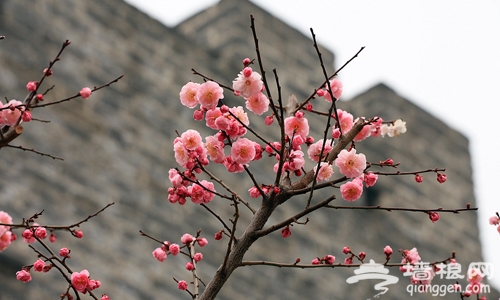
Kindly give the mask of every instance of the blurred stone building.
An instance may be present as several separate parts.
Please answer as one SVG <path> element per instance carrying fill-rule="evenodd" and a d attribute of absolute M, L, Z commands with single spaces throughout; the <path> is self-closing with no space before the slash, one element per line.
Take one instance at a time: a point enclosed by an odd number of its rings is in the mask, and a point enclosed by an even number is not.
<path fill-rule="evenodd" d="M 324 80 L 310 39 L 250 2 L 224 0 L 173 28 L 168 28 L 120 0 L 59 1 L 55 0 L 22 1 L 4 0 L 0 2 L 0 34 L 8 37 L 0 43 L 0 90 L 4 98 L 24 99 L 26 82 L 40 79 L 43 70 L 55 56 L 64 40 L 69 39 L 73 43 L 62 55 L 45 87 L 56 86 L 46 97 L 46 102 L 76 94 L 83 86 L 99 86 L 125 73 L 125 78 L 110 87 L 94 93 L 89 100 L 76 99 L 68 103 L 34 110 L 33 116 L 51 123 L 32 122 L 26 125 L 24 134 L 13 143 L 65 158 L 63 162 L 5 147 L 0 153 L 0 209 L 9 212 L 17 223 L 44 208 L 41 224 L 73 224 L 113 201 L 115 205 L 82 227 L 85 236 L 81 241 L 61 232 L 53 248 L 67 247 L 72 250 L 69 265 L 76 271 L 88 269 L 92 277 L 103 282 L 97 294 L 106 293 L 114 299 L 189 299 L 188 295 L 178 290 L 172 277 L 189 280 L 191 275 L 184 270 L 185 261 L 180 257 L 171 257 L 159 264 L 151 255 L 156 243 L 139 235 L 140 229 L 160 239 L 178 242 L 183 232 L 195 233 L 200 227 L 210 243 L 203 250 L 205 258 L 199 265 L 199 275 L 207 283 L 222 260 L 226 245 L 211 238 L 221 228 L 220 223 L 199 207 L 188 203 L 182 207 L 167 202 L 168 170 L 176 165 L 172 149 L 176 130 L 182 132 L 194 126 L 202 132 L 204 125 L 192 120 L 192 111 L 180 106 L 179 90 L 189 79 L 200 83 L 202 78 L 192 75 L 191 68 L 229 85 L 241 68 L 241 59 L 255 56 L 248 14 L 254 14 L 265 66 L 273 94 L 277 95 L 272 69 L 276 67 L 284 99 L 294 93 L 300 101 L 308 96 Z M 410 177 L 381 177 L 376 186 L 365 190 L 363 198 L 353 204 L 427 208 L 457 208 L 475 204 L 468 139 L 383 84 L 379 84 L 348 102 L 340 102 L 339 107 L 358 116 L 380 116 L 388 120 L 404 118 L 409 131 L 396 139 L 370 139 L 357 145 L 370 161 L 377 162 L 389 157 L 402 164 L 400 170 L 409 171 L 446 166 L 447 183 L 439 186 L 432 174 L 424 174 L 424 183 L 418 184 Z M 349 245 L 354 252 L 364 251 L 377 262 L 384 262 L 383 248 L 390 244 L 394 250 L 417 247 L 424 261 L 443 260 L 454 251 L 465 269 L 470 262 L 482 261 L 476 213 L 442 214 L 440 221 L 433 225 L 425 214 L 404 212 L 322 210 L 311 215 L 307 226 L 294 226 L 292 238 L 284 239 L 277 232 L 253 244 L 245 259 L 292 263 L 298 256 L 305 262 L 331 253 L 343 262 L 342 247 Z M 376 294 L 373 280 L 350 285 L 345 280 L 354 274 L 354 269 L 286 269 L 260 266 L 237 269 L 217 299 L 366 299 Z M 21 266 L 35 262 L 35 254 L 21 241 L 17 241 L 0 255 L 0 299 L 56 299 L 67 287 L 55 269 L 47 274 L 33 274 L 33 280 L 25 285 L 14 278 Z M 382 299 L 408 299 L 407 287 L 410 281 L 395 267 L 389 273 L 400 277 L 399 283 L 391 286 Z M 225 178 L 223 169 L 215 167 L 213 171 L 245 195 L 251 183 L 245 175 L 239 174 Z M 278 209 L 270 222 L 277 222 L 301 209 L 305 199 L 296 199 Z M 250 169 L 262 183 L 273 181 L 268 158 Z M 232 217 L 232 211 L 222 199 L 216 199 L 209 206 L 226 219 Z M 311 118 L 311 134 L 318 140 L 324 129 L 324 120 Z M 321 50 L 329 72 L 340 64 L 326 48 Z M 261 119 L 251 118 L 252 124 L 257 131 L 268 131 Z M 225 100 L 235 105 L 240 101 L 226 92 Z M 249 221 L 249 213 L 243 212 L 240 226 Z M 431 295 L 418 294 L 415 299 L 433 299 Z M 456 294 L 448 294 L 439 298 L 458 299 Z M 438 284 L 454 284 L 453 280 L 441 280 Z M 487 297 L 499 298 L 493 290 Z M 392 262 L 399 262 L 397 252 Z M 316 201 L 326 194 L 317 194 Z"/>

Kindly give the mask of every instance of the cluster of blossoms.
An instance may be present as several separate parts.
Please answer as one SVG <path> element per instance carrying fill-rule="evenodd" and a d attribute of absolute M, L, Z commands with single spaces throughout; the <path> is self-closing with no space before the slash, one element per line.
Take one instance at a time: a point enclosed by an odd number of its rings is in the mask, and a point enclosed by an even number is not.
<path fill-rule="evenodd" d="M 353 258 L 356 257 L 356 255 L 351 251 L 350 247 L 346 246 L 344 248 L 343 246 L 342 252 L 347 255 L 349 255 L 344 259 L 344 263 L 345 265 L 349 265 L 353 264 Z M 357 256 L 361 263 L 363 263 L 363 261 L 366 257 L 366 253 L 362 251 L 357 255 Z"/>
<path fill-rule="evenodd" d="M 497 230 L 500 234 L 500 218 L 497 213 L 497 215 L 495 215 L 489 218 L 489 224 L 492 225 L 497 226 Z M 1 251 L 1 246 L 0 249 Z"/>
<path fill-rule="evenodd" d="M 90 275 L 88 271 L 87 270 L 83 270 L 80 272 L 73 272 L 71 275 L 71 281 L 72 285 L 77 291 L 85 294 L 87 291 L 91 291 L 100 287 L 101 285 L 100 281 L 92 279 L 90 279 Z"/>
<path fill-rule="evenodd" d="M 15 100 L 11 100 L 5 104 L 0 103 L 0 125 L 13 126 L 17 124 L 18 122 L 22 121 L 27 122 L 31 121 L 31 114 L 25 107 L 21 101 Z"/>
<path fill-rule="evenodd" d="M 403 257 L 401 263 L 406 265 L 400 266 L 400 271 L 404 273 L 404 275 L 411 275 L 410 280 L 412 284 L 419 284 L 426 285 L 430 284 L 436 273 L 434 267 L 430 266 L 424 266 L 423 269 L 419 269 L 418 272 L 414 272 L 415 265 L 421 262 L 421 257 L 420 257 L 417 249 L 415 248 L 409 250 L 402 250 Z M 425 273 L 425 276 L 421 275 Z"/>
<path fill-rule="evenodd" d="M 196 180 L 196 174 L 211 161 L 225 166 L 228 171 L 233 173 L 242 172 L 249 163 L 261 158 L 263 150 L 259 144 L 243 137 L 246 133 L 249 123 L 248 115 L 241 106 L 229 108 L 225 105 L 219 105 L 219 101 L 224 99 L 223 89 L 217 82 L 207 81 L 201 84 L 190 82 L 182 87 L 179 95 L 181 103 L 186 107 L 194 109 L 199 106 L 192 115 L 195 120 L 205 120 L 207 127 L 218 131 L 215 135 L 207 136 L 204 143 L 198 131 L 188 130 L 174 141 L 175 160 L 186 170 L 171 169 L 168 174 L 173 187 L 169 188 L 169 202 L 184 204 L 189 196 L 194 203 L 206 203 L 212 200 L 215 192 L 212 182 Z M 277 161 L 274 166 L 274 172 L 288 172 L 301 177 L 305 163 L 305 155 L 302 149 L 303 143 L 308 146 L 307 154 L 311 160 L 317 163 L 314 167 L 317 181 L 328 181 L 334 173 L 333 165 L 338 166 L 340 173 L 350 180 L 340 186 L 342 197 L 348 201 L 356 201 L 363 193 L 363 182 L 366 187 L 374 186 L 378 177 L 374 172 L 366 172 L 366 155 L 356 153 L 356 149 L 343 150 L 333 164 L 324 161 L 333 146 L 334 140 L 350 130 L 358 119 L 354 119 L 353 115 L 340 109 L 331 116 L 338 120 L 332 129 L 332 139 L 315 141 L 309 134 L 309 124 L 302 111 L 298 111 L 284 120 L 284 130 L 287 146 L 283 145 L 279 142 L 269 142 L 264 149 L 270 156 L 274 156 Z M 245 99 L 246 108 L 257 115 L 261 115 L 269 110 L 270 101 L 263 93 L 264 87 L 261 75 L 250 68 L 251 60 L 247 58 L 243 60 L 244 68 L 233 81 L 233 93 Z M 406 131 L 405 122 L 398 120 L 385 125 L 381 118 L 375 117 L 371 123 L 367 123 L 355 137 L 353 142 L 359 142 L 371 136 L 396 136 Z M 328 102 L 332 101 L 332 93 L 335 100 L 340 98 L 343 90 L 342 82 L 335 78 L 330 81 L 329 85 L 317 90 L 316 94 Z M 254 186 L 249 190 L 251 197 L 259 197 L 263 191 L 266 195 L 273 188 L 263 185 L 260 189 Z M 271 115 L 265 118 L 265 123 L 270 126 L 275 118 Z M 285 156 L 280 170 L 280 154 Z M 230 148 L 229 154 L 225 153 L 226 147 Z M 282 147 L 288 148 L 281 154 Z M 311 106 L 305 108 L 310 111 Z"/>
<path fill-rule="evenodd" d="M 15 236 L 10 230 L 10 226 L 4 225 L 0 225 L 0 253 L 8 247 L 15 238 Z M 7 213 L 3 211 L 0 211 L 0 223 L 7 224 L 12 224 L 12 220 L 11 216 Z"/>

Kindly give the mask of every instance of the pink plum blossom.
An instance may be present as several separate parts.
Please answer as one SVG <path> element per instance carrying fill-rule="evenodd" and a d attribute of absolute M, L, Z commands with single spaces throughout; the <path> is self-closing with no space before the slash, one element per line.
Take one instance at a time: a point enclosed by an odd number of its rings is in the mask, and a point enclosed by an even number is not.
<path fill-rule="evenodd" d="M 290 229 L 288 224 L 287 226 L 282 229 L 281 234 L 283 238 L 288 238 L 292 234 Z"/>
<path fill-rule="evenodd" d="M 373 130 L 373 125 L 369 124 L 365 125 L 364 125 L 362 129 L 354 138 L 354 142 L 358 142 L 364 140 L 370 136 Z M 358 117 L 354 122 L 354 123 L 358 121 L 359 119 Z"/>
<path fill-rule="evenodd" d="M 181 141 L 186 149 L 189 150 L 194 150 L 198 148 L 203 146 L 202 139 L 200 134 L 198 131 L 190 129 L 183 133 L 182 133 L 181 137 Z"/>
<path fill-rule="evenodd" d="M 224 151 L 224 144 L 223 142 L 219 140 L 217 136 L 207 136 L 206 138 L 205 147 L 210 158 L 213 162 L 220 164 L 224 163 L 225 156 Z"/>
<path fill-rule="evenodd" d="M 216 124 L 216 119 L 223 115 L 219 108 L 215 108 L 211 110 L 208 110 L 205 115 L 206 125 L 208 127 L 215 130 L 219 130 L 218 126 Z"/>
<path fill-rule="evenodd" d="M 16 272 L 16 279 L 25 283 L 26 283 L 32 280 L 31 274 L 27 271 L 23 269 L 20 271 Z"/>
<path fill-rule="evenodd" d="M 366 158 L 364 154 L 356 154 L 356 149 L 353 148 L 349 151 L 345 150 L 345 149 L 340 152 L 335 162 L 336 166 L 339 167 L 340 172 L 344 175 L 349 178 L 354 178 L 359 176 L 363 174 L 363 172 L 366 167 Z"/>
<path fill-rule="evenodd" d="M 324 259 L 326 265 L 327 264 L 332 265 L 335 261 L 335 256 L 331 255 L 326 255 Z"/>
<path fill-rule="evenodd" d="M 214 198 L 215 194 L 212 192 L 215 192 L 214 184 L 205 180 L 203 180 L 198 183 L 194 183 L 188 188 L 188 192 L 190 196 L 193 203 L 197 204 L 206 203 L 210 202 Z"/>
<path fill-rule="evenodd" d="M 386 246 L 384 249 L 384 253 L 387 257 L 388 256 L 392 255 L 393 251 L 391 247 L 390 246 Z"/>
<path fill-rule="evenodd" d="M 71 282 L 73 287 L 78 291 L 82 293 L 86 292 L 87 287 L 89 283 L 89 273 L 87 270 L 83 270 L 80 272 L 73 272 L 71 276 Z"/>
<path fill-rule="evenodd" d="M 303 137 L 304 139 L 309 133 L 309 127 L 308 122 L 306 118 L 298 118 L 294 116 L 292 116 L 285 119 L 285 134 L 286 134 L 291 138 L 292 136 L 299 135 Z"/>
<path fill-rule="evenodd" d="M 4 109 L 0 111 L 1 116 L 0 120 L 0 124 L 11 126 L 13 126 L 17 123 L 20 118 L 23 111 L 25 110 L 24 106 L 19 106 L 23 104 L 21 103 L 23 102 L 15 100 L 11 100 L 2 107 L 11 107 L 8 109 Z"/>
<path fill-rule="evenodd" d="M 169 179 L 174 187 L 179 187 L 182 185 L 183 179 L 182 177 L 177 170 L 172 168 L 172 169 L 169 170 Z"/>
<path fill-rule="evenodd" d="M 189 243 L 193 242 L 194 238 L 193 236 L 187 233 L 185 234 L 181 237 L 181 242 L 184 244 L 191 244 Z"/>
<path fill-rule="evenodd" d="M 83 87 L 79 93 L 80 96 L 84 99 L 88 99 L 92 93 L 91 89 L 87 87 Z"/>
<path fill-rule="evenodd" d="M 193 108 L 197 106 L 199 103 L 196 97 L 196 95 L 200 86 L 200 84 L 192 82 L 188 82 L 188 83 L 184 85 L 181 89 L 180 94 L 180 100 L 183 105 L 189 108 Z"/>
<path fill-rule="evenodd" d="M 434 223 L 440 219 L 440 217 L 438 213 L 436 212 L 430 212 L 429 215 L 429 219 Z"/>
<path fill-rule="evenodd" d="M 261 115 L 269 110 L 269 101 L 267 97 L 262 93 L 258 93 L 256 94 L 251 96 L 247 98 L 246 99 L 246 108 L 254 113 L 258 115 Z"/>
<path fill-rule="evenodd" d="M 274 119 L 273 115 L 269 115 L 271 116 L 266 116 L 265 119 L 265 124 L 268 126 L 272 124 L 274 120 Z"/>
<path fill-rule="evenodd" d="M 45 228 L 43 227 L 37 227 L 35 231 L 35 236 L 40 239 L 45 239 L 47 236 L 47 232 Z"/>
<path fill-rule="evenodd" d="M 152 253 L 153 256 L 160 262 L 162 262 L 166 260 L 167 256 L 167 254 L 162 248 L 158 247 Z"/>
<path fill-rule="evenodd" d="M 363 180 L 367 188 L 368 187 L 374 186 L 377 181 L 378 177 L 378 175 L 372 172 L 368 172 L 364 174 Z"/>
<path fill-rule="evenodd" d="M 244 71 L 241 71 L 237 78 L 233 81 L 233 89 L 235 93 L 240 95 L 245 98 L 250 97 L 261 92 L 263 88 L 263 83 L 261 79 L 261 75 L 256 72 L 252 72 L 249 76 L 245 76 Z"/>
<path fill-rule="evenodd" d="M 423 176 L 419 175 L 421 174 L 416 174 L 414 178 L 414 179 L 417 183 L 421 183 L 423 180 Z"/>
<path fill-rule="evenodd" d="M 186 270 L 191 271 L 194 269 L 194 264 L 191 262 L 187 262 L 185 266 Z"/>
<path fill-rule="evenodd" d="M 45 262 L 41 259 L 39 258 L 33 265 L 34 270 L 38 272 L 42 272 L 45 265 Z"/>
<path fill-rule="evenodd" d="M 186 281 L 184 280 L 182 280 L 178 282 L 178 289 L 183 290 L 187 290 L 188 285 Z"/>
<path fill-rule="evenodd" d="M 246 138 L 239 138 L 237 141 L 232 144 L 231 151 L 231 157 L 234 162 L 245 165 L 247 164 L 254 159 L 256 153 L 255 151 L 254 142 Z"/>
<path fill-rule="evenodd" d="M 223 89 L 216 83 L 212 81 L 207 81 L 199 86 L 195 98 L 202 106 L 208 110 L 214 109 L 218 104 L 219 100 L 224 98 Z"/>
<path fill-rule="evenodd" d="M 244 167 L 243 165 L 233 161 L 231 157 L 232 156 L 227 156 L 224 161 L 224 165 L 229 172 L 234 173 L 244 172 Z"/>
<path fill-rule="evenodd" d="M 10 231 L 5 231 L 4 233 L 0 235 L 0 253 L 4 250 L 12 243 L 13 239 L 16 236 Z"/>
<path fill-rule="evenodd" d="M 337 113 L 339 117 L 340 130 L 341 129 L 343 134 L 347 133 L 353 127 L 354 123 L 354 119 L 353 115 L 345 111 L 338 109 L 337 112 Z"/>
<path fill-rule="evenodd" d="M 179 254 L 180 250 L 180 246 L 177 244 L 174 243 L 170 245 L 168 249 L 171 255 L 172 254 L 173 256 L 177 256 L 175 255 Z"/>
<path fill-rule="evenodd" d="M 208 244 L 208 240 L 205 238 L 199 238 L 198 237 L 197 242 L 200 247 L 203 247 L 207 245 Z"/>
<path fill-rule="evenodd" d="M 250 124 L 249 119 L 247 114 L 241 106 L 237 106 L 239 107 L 234 107 L 229 109 L 230 112 L 245 125 L 247 125 L 248 126 Z M 232 117 L 231 118 L 232 120 Z M 239 125 L 239 122 L 238 123 Z"/>
<path fill-rule="evenodd" d="M 343 89 L 343 85 L 341 81 L 335 78 L 331 80 L 330 81 L 330 85 L 333 95 L 337 100 L 341 97 Z M 323 96 L 326 101 L 328 102 L 332 102 L 332 99 L 329 91 L 328 86 L 325 86 L 325 91 Z"/>
<path fill-rule="evenodd" d="M 437 176 L 437 180 L 439 183 L 443 183 L 446 182 L 447 178 L 445 174 L 442 174 L 440 172 Z"/>
<path fill-rule="evenodd" d="M 489 224 L 492 225 L 498 225 L 500 221 L 498 216 L 495 215 L 495 216 L 490 217 L 489 220 Z"/>
<path fill-rule="evenodd" d="M 38 82 L 34 81 L 30 81 L 26 86 L 27 90 L 30 92 L 32 92 L 36 90 L 37 88 Z"/>
<path fill-rule="evenodd" d="M 310 159 L 316 162 L 318 162 L 321 151 L 323 144 L 324 139 L 322 139 L 310 145 L 307 152 Z M 325 144 L 325 149 L 324 147 L 322 159 L 324 159 L 332 149 L 332 145 L 331 147 L 332 141 L 328 139 Z"/>
<path fill-rule="evenodd" d="M 354 201 L 360 198 L 361 195 L 363 191 L 362 181 L 360 179 L 356 178 L 355 179 L 340 186 L 340 189 L 343 199 L 350 202 Z"/>
<path fill-rule="evenodd" d="M 334 173 L 332 165 L 326 162 L 322 162 L 317 176 L 317 180 L 318 182 L 322 181 L 326 181 L 330 179 L 331 175 Z M 314 167 L 314 171 L 315 173 L 317 169 L 317 165 L 315 165 Z"/>
<path fill-rule="evenodd" d="M 203 258 L 203 254 L 201 253 L 195 253 L 193 256 L 193 260 L 196 262 L 198 262 L 202 260 Z"/>
<path fill-rule="evenodd" d="M 62 257 L 68 257 L 68 256 L 70 252 L 67 248 L 64 247 L 60 249 L 59 254 Z"/>
<path fill-rule="evenodd" d="M 174 143 L 174 155 L 176 160 L 178 164 L 184 167 L 186 167 L 187 163 L 188 163 L 189 155 L 188 151 L 181 142 L 176 142 L 178 143 Z"/>

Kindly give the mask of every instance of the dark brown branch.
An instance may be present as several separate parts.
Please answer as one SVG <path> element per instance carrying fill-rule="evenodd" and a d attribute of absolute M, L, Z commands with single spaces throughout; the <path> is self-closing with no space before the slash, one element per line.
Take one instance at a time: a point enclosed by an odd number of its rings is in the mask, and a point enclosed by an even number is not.
<path fill-rule="evenodd" d="M 462 211 L 469 211 L 478 210 L 478 207 L 473 208 L 469 207 L 457 209 L 445 209 L 441 208 L 429 209 L 407 208 L 399 207 L 386 207 L 378 205 L 376 206 L 341 206 L 327 205 L 324 207 L 335 209 L 349 209 L 354 210 L 358 209 L 365 210 L 384 210 L 389 212 L 396 211 L 422 212 L 424 213 L 437 212 L 446 212 L 458 214 Z"/>

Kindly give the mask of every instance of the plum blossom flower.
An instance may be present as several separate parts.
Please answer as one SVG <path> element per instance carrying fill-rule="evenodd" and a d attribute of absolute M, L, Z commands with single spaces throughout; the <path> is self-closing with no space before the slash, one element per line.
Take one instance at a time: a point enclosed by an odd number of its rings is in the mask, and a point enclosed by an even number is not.
<path fill-rule="evenodd" d="M 215 196 L 214 192 L 215 192 L 214 184 L 205 180 L 203 180 L 198 183 L 194 183 L 188 188 L 188 192 L 191 198 L 192 202 L 196 204 L 207 203 L 213 200 L 214 196 Z"/>
<path fill-rule="evenodd" d="M 27 90 L 30 92 L 32 92 L 36 90 L 37 88 L 38 83 L 35 81 L 30 81 L 26 86 Z"/>
<path fill-rule="evenodd" d="M 160 262 L 162 262 L 166 260 L 167 256 L 167 254 L 162 248 L 158 247 L 152 253 L 153 256 Z"/>
<path fill-rule="evenodd" d="M 185 106 L 189 108 L 193 108 L 197 106 L 199 103 L 196 97 L 197 92 L 200 86 L 200 84 L 192 82 L 188 82 L 188 83 L 184 85 L 181 89 L 180 94 L 179 93 L 181 103 Z"/>
<path fill-rule="evenodd" d="M 45 265 L 45 262 L 41 259 L 39 258 L 33 265 L 34 270 L 38 272 L 42 272 Z"/>
<path fill-rule="evenodd" d="M 498 216 L 495 215 L 495 216 L 490 217 L 489 220 L 489 224 L 492 225 L 498 225 L 500 221 Z M 1 221 L 1 217 L 0 219 Z"/>
<path fill-rule="evenodd" d="M 434 223 L 439 220 L 440 217 L 438 213 L 436 212 L 430 212 L 429 214 L 429 218 L 432 222 L 433 223 Z"/>
<path fill-rule="evenodd" d="M 332 174 L 334 173 L 332 165 L 326 162 L 322 162 L 320 166 L 321 166 L 318 173 L 317 178 L 317 182 L 329 180 Z M 314 170 L 315 173 L 317 169 L 317 165 L 315 165 Z"/>
<path fill-rule="evenodd" d="M 197 242 L 200 247 L 203 247 L 207 245 L 208 244 L 208 240 L 205 238 L 199 238 L 198 237 Z"/>
<path fill-rule="evenodd" d="M 323 145 L 323 139 L 322 139 L 310 145 L 307 152 L 310 159 L 316 162 L 318 162 L 321 151 L 321 149 Z M 323 151 L 323 155 L 322 159 L 324 159 L 332 149 L 332 145 L 331 147 L 332 142 L 330 139 L 326 139 L 325 147 Z"/>
<path fill-rule="evenodd" d="M 187 290 L 188 285 L 186 281 L 184 280 L 182 280 L 178 282 L 178 289 L 183 290 Z"/>
<path fill-rule="evenodd" d="M 330 81 L 330 85 L 333 95 L 337 100 L 341 97 L 343 89 L 343 85 L 341 81 L 335 78 L 331 80 Z M 325 86 L 325 91 L 323 96 L 324 98 L 327 102 L 332 102 L 332 99 L 330 93 L 328 89 L 328 86 Z"/>
<path fill-rule="evenodd" d="M 16 272 L 16 279 L 25 283 L 26 283 L 32 280 L 31 274 L 27 271 L 23 269 L 20 271 Z"/>
<path fill-rule="evenodd" d="M 368 125 L 364 125 L 362 129 L 354 138 L 354 142 L 358 142 L 364 140 L 369 137 L 373 131 L 374 126 L 370 124 L 366 124 Z M 356 122 L 360 119 L 358 118 L 353 122 Z"/>
<path fill-rule="evenodd" d="M 247 164 L 254 159 L 256 153 L 254 145 L 254 142 L 246 138 L 239 138 L 237 141 L 232 144 L 231 151 L 231 157 L 234 162 L 245 165 Z"/>
<path fill-rule="evenodd" d="M 247 98 L 246 99 L 246 108 L 258 115 L 261 115 L 269 110 L 269 100 L 262 92 L 255 94 Z"/>
<path fill-rule="evenodd" d="M 285 119 L 285 134 L 287 134 L 290 138 L 295 135 L 299 135 L 303 137 L 305 139 L 309 132 L 309 126 L 308 122 L 306 118 L 298 118 L 294 116 L 292 116 Z"/>
<path fill-rule="evenodd" d="M 374 185 L 375 185 L 376 182 L 378 178 L 378 175 L 372 172 L 368 172 L 364 174 L 363 180 L 365 183 L 366 187 L 370 187 Z"/>
<path fill-rule="evenodd" d="M 340 189 L 343 199 L 350 202 L 354 201 L 360 198 L 361 195 L 363 191 L 363 188 L 361 179 L 357 178 L 355 178 L 355 179 L 340 186 Z"/>
<path fill-rule="evenodd" d="M 326 255 L 324 259 L 325 264 L 327 264 L 332 265 L 335 261 L 335 256 L 331 255 Z"/>
<path fill-rule="evenodd" d="M 217 136 L 207 136 L 206 138 L 205 147 L 207 151 L 207 153 L 212 161 L 216 163 L 221 164 L 223 163 L 225 158 L 224 149 L 224 144 L 223 142 L 219 140 Z"/>
<path fill-rule="evenodd" d="M 252 96 L 261 92 L 263 88 L 263 83 L 261 79 L 261 75 L 259 73 L 251 71 L 250 75 L 242 70 L 238 76 L 233 82 L 233 89 L 235 92 L 235 94 L 238 94 L 245 98 L 248 98 Z M 244 76 L 248 74 L 250 76 Z"/>
<path fill-rule="evenodd" d="M 288 224 L 287 226 L 282 229 L 281 234 L 283 238 L 287 238 L 288 237 L 292 235 L 290 234 L 292 234 L 290 229 Z"/>
<path fill-rule="evenodd" d="M 198 252 L 199 253 L 195 253 L 193 256 L 193 260 L 196 262 L 198 262 L 202 260 L 203 258 L 203 254 Z"/>
<path fill-rule="evenodd" d="M 10 226 L 0 225 L 0 253 L 4 250 L 11 244 L 12 240 L 12 233 L 10 230 Z M 8 224 L 12 224 L 12 219 L 10 215 L 6 212 L 2 211 L 0 211 L 0 223 Z"/>
<path fill-rule="evenodd" d="M 356 149 L 354 148 L 349 151 L 345 150 L 345 149 L 340 152 L 336 160 L 335 159 L 335 163 L 339 168 L 340 172 L 344 175 L 349 178 L 354 178 L 359 176 L 363 174 L 363 172 L 366 167 L 366 158 L 364 154 L 360 153 L 361 154 L 356 154 Z"/>
<path fill-rule="evenodd" d="M 217 83 L 211 81 L 207 81 L 199 86 L 195 98 L 202 106 L 208 110 L 214 109 L 217 105 L 220 99 L 224 99 L 223 90 Z"/>
<path fill-rule="evenodd" d="M 180 246 L 178 244 L 172 243 L 169 247 L 170 254 L 173 254 L 171 255 L 176 256 L 178 253 L 179 255 L 180 250 Z"/>
<path fill-rule="evenodd" d="M 92 93 L 91 89 L 87 87 L 83 87 L 79 93 L 80 96 L 84 99 L 88 99 Z"/>
<path fill-rule="evenodd" d="M 181 242 L 184 244 L 190 244 L 194 239 L 195 238 L 191 235 L 187 233 L 185 234 L 181 237 Z"/>
<path fill-rule="evenodd" d="M 80 272 L 73 272 L 71 276 L 71 282 L 73 287 L 78 291 L 84 293 L 86 290 L 89 283 L 89 273 L 87 270 L 83 270 Z"/>
<path fill-rule="evenodd" d="M 23 111 L 25 110 L 25 106 L 19 106 L 23 104 L 21 103 L 23 102 L 15 100 L 11 100 L 2 107 L 9 107 L 11 107 L 8 109 L 4 109 L 0 111 L 0 124 L 11 126 L 13 126 L 17 123 L 21 116 Z M 2 106 L 0 101 L 0 103 L 0 109 Z"/>
<path fill-rule="evenodd" d="M 184 146 L 187 150 L 194 150 L 198 148 L 203 146 L 202 139 L 200 134 L 198 131 L 190 129 L 183 133 L 182 134 L 180 139 Z"/>
<path fill-rule="evenodd" d="M 388 256 L 392 255 L 393 251 L 391 247 L 390 246 L 386 246 L 384 249 L 384 253 L 387 257 Z"/>

